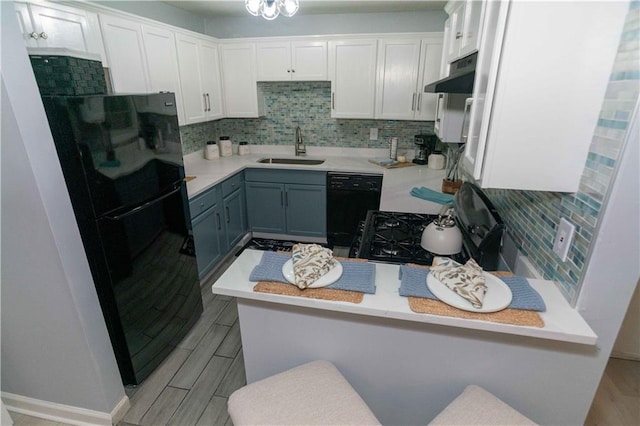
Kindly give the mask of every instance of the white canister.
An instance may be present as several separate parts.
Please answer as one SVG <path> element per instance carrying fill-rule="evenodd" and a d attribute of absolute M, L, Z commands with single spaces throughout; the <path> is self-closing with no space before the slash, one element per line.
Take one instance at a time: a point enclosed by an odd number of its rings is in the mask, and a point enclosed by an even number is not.
<path fill-rule="evenodd" d="M 221 136 L 219 141 L 219 145 L 220 155 L 224 157 L 233 155 L 233 148 L 232 143 L 229 137 L 227 136 Z"/>
<path fill-rule="evenodd" d="M 250 153 L 249 146 L 247 142 L 239 142 L 238 149 L 238 155 L 247 155 Z"/>
<path fill-rule="evenodd" d="M 209 160 L 211 160 L 219 157 L 219 152 L 218 147 L 216 143 L 216 141 L 210 140 L 212 141 L 207 141 L 207 143 L 204 149 L 204 157 Z"/>
<path fill-rule="evenodd" d="M 427 164 L 429 169 L 439 170 L 444 169 L 445 165 L 445 156 L 442 154 L 438 152 L 433 152 L 435 153 L 430 154 L 428 158 L 428 162 Z"/>

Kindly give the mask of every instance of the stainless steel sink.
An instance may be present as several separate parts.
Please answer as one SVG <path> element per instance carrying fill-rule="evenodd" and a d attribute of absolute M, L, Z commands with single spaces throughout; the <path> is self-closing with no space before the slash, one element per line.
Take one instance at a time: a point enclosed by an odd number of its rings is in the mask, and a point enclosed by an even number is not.
<path fill-rule="evenodd" d="M 293 158 L 264 158 L 257 161 L 258 163 L 269 164 L 281 164 L 302 165 L 318 165 L 323 164 L 325 160 L 315 159 Z"/>

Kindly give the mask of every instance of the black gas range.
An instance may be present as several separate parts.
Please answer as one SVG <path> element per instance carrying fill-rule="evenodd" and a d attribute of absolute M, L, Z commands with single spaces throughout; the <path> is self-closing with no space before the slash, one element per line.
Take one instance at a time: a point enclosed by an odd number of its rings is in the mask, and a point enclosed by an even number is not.
<path fill-rule="evenodd" d="M 431 265 L 435 255 L 420 246 L 423 229 L 437 217 L 437 215 L 369 210 L 364 221 L 360 222 L 356 235 L 350 248 L 349 257 L 367 259 L 373 261 L 392 263 L 413 263 L 425 265 Z M 454 196 L 455 221 L 463 236 L 463 250 L 459 253 L 449 256 L 462 264 L 472 257 L 486 270 L 497 270 L 504 225 L 496 210 L 479 188 L 472 184 L 465 182 Z"/>

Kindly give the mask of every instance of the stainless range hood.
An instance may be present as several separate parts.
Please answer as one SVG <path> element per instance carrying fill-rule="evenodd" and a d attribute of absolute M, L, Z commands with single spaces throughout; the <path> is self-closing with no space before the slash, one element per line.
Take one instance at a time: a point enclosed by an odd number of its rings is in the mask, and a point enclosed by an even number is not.
<path fill-rule="evenodd" d="M 452 93 L 471 94 L 473 90 L 473 86 L 475 77 L 475 70 L 477 58 L 477 52 L 451 63 L 450 75 L 443 79 L 436 81 L 425 86 L 424 92 L 429 93 Z"/>

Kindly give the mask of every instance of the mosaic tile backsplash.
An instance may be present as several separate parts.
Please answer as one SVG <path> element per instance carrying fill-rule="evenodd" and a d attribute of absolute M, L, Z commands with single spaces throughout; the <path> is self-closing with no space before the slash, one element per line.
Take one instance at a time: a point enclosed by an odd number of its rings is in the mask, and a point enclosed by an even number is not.
<path fill-rule="evenodd" d="M 258 82 L 265 96 L 266 113 L 264 117 L 253 119 L 227 119 L 180 127 L 185 153 L 191 153 L 203 148 L 207 140 L 218 140 L 220 136 L 230 136 L 234 143 L 246 140 L 249 144 L 270 145 L 293 145 L 295 138 L 295 128 L 300 125 L 305 144 L 311 146 L 370 148 L 386 148 L 390 137 L 399 137 L 399 149 L 413 149 L 414 135 L 427 132 L 433 132 L 433 122 L 417 121 L 353 120 L 335 119 L 331 118 L 330 101 L 330 82 Z M 379 129 L 378 141 L 369 141 L 369 129 L 374 127 Z"/>
<path fill-rule="evenodd" d="M 586 261 L 596 229 L 602 206 L 608 193 L 627 130 L 640 90 L 640 2 L 634 0 L 630 5 L 607 90 L 581 180 L 579 192 L 574 194 L 529 191 L 489 190 L 487 194 L 497 208 L 517 246 L 534 264 L 544 277 L 560 283 L 568 300 L 575 302 Z M 565 217 L 576 225 L 576 234 L 570 249 L 568 260 L 564 263 L 551 251 L 560 217 Z"/>

